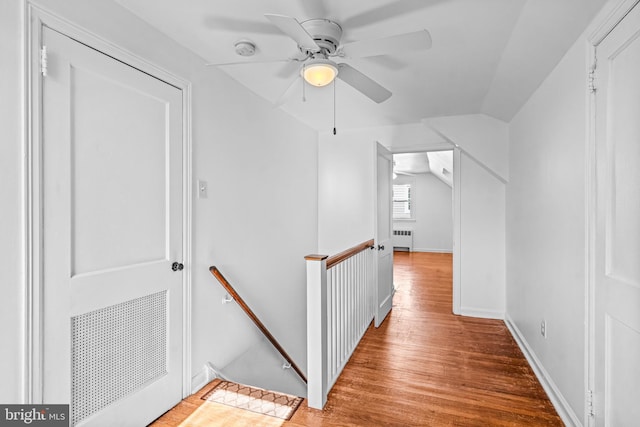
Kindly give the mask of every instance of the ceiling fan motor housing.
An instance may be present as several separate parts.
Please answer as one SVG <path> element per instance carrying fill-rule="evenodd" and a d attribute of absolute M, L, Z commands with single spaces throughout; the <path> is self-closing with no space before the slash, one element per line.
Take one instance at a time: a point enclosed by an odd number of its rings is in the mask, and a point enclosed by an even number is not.
<path fill-rule="evenodd" d="M 340 25 L 333 21 L 325 19 L 311 19 L 301 23 L 302 26 L 322 50 L 325 55 L 330 55 L 334 54 L 339 46 L 342 34 L 342 29 Z M 299 48 L 302 52 L 309 55 L 315 53 L 303 48 Z"/>

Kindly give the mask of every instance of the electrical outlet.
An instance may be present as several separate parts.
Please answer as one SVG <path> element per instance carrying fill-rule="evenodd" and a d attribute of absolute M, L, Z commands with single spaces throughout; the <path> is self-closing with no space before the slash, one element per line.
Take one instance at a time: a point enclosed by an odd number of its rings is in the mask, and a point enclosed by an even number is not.
<path fill-rule="evenodd" d="M 197 182 L 198 190 L 198 198 L 207 198 L 208 196 L 207 191 L 208 193 L 208 187 L 207 182 L 202 180 L 198 180 Z"/>
<path fill-rule="evenodd" d="M 546 339 L 547 337 L 547 327 L 546 322 L 544 319 L 541 321 L 540 328 L 540 332 L 542 336 Z"/>

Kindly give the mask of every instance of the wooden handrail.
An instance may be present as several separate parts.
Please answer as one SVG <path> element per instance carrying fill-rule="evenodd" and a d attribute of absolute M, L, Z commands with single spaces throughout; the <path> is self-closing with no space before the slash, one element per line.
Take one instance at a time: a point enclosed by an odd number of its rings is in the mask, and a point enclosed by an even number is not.
<path fill-rule="evenodd" d="M 306 385 L 307 379 L 305 375 L 275 338 L 269 331 L 247 304 L 240 296 L 222 274 L 214 265 L 209 268 L 210 271 L 227 291 L 264 335 L 279 352 L 291 366 Z"/>
<path fill-rule="evenodd" d="M 328 258 L 326 262 L 326 268 L 328 269 L 341 262 L 357 254 L 366 249 L 374 247 L 374 238 L 353 247 L 344 251 L 334 255 Z"/>

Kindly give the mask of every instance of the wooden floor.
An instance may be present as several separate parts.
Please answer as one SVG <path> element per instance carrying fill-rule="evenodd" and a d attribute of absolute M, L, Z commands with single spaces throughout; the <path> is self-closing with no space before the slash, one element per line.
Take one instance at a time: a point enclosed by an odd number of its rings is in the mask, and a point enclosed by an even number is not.
<path fill-rule="evenodd" d="M 199 398 L 211 385 L 185 400 L 155 422 L 156 427 L 181 426 L 563 426 L 561 421 L 519 349 L 502 321 L 459 317 L 451 314 L 452 288 L 452 259 L 450 254 L 405 253 L 396 251 L 394 261 L 394 281 L 397 288 L 392 312 L 379 329 L 370 328 L 331 392 L 324 411 L 309 409 L 304 401 L 289 422 L 204 401 Z"/>

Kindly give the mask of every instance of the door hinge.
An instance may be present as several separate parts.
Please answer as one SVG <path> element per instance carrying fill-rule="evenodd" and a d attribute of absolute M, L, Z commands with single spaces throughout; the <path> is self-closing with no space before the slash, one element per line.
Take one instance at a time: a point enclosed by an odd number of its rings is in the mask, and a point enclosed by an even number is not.
<path fill-rule="evenodd" d="M 589 93 L 595 93 L 597 89 L 595 84 L 596 78 L 596 63 L 594 62 L 588 73 L 588 87 Z"/>
<path fill-rule="evenodd" d="M 589 417 L 594 417 L 595 415 L 594 403 L 593 398 L 593 391 L 591 390 L 587 390 L 586 395 L 586 397 L 587 413 Z"/>
<path fill-rule="evenodd" d="M 41 47 L 40 58 L 41 72 L 43 77 L 47 76 L 48 65 L 47 60 L 47 49 L 46 45 Z"/>

